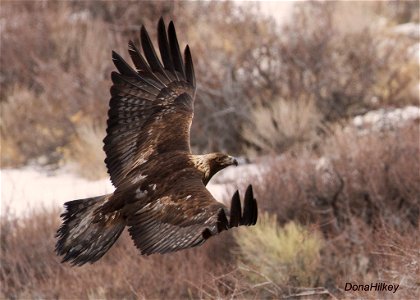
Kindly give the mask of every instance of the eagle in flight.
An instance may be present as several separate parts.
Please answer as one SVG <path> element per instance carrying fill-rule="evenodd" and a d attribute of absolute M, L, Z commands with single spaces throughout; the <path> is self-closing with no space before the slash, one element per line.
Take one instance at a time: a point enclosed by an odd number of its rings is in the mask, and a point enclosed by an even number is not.
<path fill-rule="evenodd" d="M 113 193 L 91 198 L 71 201 L 64 204 L 66 209 L 62 216 L 63 222 L 57 233 L 56 253 L 72 264 L 79 265 L 96 262 L 108 251 L 126 227 L 140 253 L 144 255 L 172 252 L 200 245 L 212 236 L 233 227 L 256 224 L 258 211 L 251 184 L 246 190 L 242 209 L 238 190 L 233 195 L 230 209 L 216 200 L 205 187 L 214 174 L 231 165 L 238 165 L 234 157 L 221 153 L 195 155 L 190 152 L 190 130 L 194 111 L 193 107 L 196 88 L 195 76 L 190 49 L 186 46 L 183 57 L 180 50 L 173 21 L 169 25 L 167 30 L 162 17 L 158 23 L 158 43 L 161 61 L 158 57 L 145 27 L 141 27 L 140 38 L 143 55 L 133 42 L 129 41 L 129 54 L 135 66 L 135 71 L 118 53 L 112 52 L 112 58 L 118 72 L 111 72 L 112 83 L 107 125 L 107 134 L 104 140 L 105 162 L 112 182 L 116 189 Z"/>

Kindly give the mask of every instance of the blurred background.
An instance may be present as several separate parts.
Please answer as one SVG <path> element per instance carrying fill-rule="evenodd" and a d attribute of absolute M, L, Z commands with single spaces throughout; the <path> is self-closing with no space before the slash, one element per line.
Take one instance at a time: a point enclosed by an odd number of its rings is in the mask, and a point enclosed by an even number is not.
<path fill-rule="evenodd" d="M 420 295 L 420 204 L 419 1 L 319 2 L 198 2 L 72 1 L 6 2 L 0 3 L 0 99 L 1 167 L 0 298 L 90 298 L 94 299 L 181 298 L 372 298 L 418 299 Z M 209 188 L 220 201 L 228 201 L 235 188 L 244 191 L 247 184 L 253 183 L 261 212 L 259 224 L 253 228 L 241 228 L 212 239 L 202 247 L 164 256 L 141 257 L 125 234 L 105 257 L 94 265 L 78 268 L 62 265 L 54 253 L 54 234 L 59 225 L 60 204 L 69 200 L 112 192 L 103 161 L 102 140 L 105 134 L 112 69 L 111 50 L 118 51 L 128 62 L 127 43 L 131 39 L 139 46 L 139 27 L 144 24 L 155 42 L 157 21 L 161 16 L 175 23 L 181 47 L 191 46 L 198 87 L 191 136 L 193 153 L 222 151 L 242 158 L 243 165 L 235 169 L 228 169 L 213 180 Z M 344 291 L 345 282 L 361 284 L 384 282 L 401 285 L 396 293 Z"/>

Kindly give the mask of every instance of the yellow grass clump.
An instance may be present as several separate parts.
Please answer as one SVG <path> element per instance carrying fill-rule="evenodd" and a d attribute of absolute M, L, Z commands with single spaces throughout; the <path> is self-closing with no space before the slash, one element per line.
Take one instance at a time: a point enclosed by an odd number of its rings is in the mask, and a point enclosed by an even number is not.
<path fill-rule="evenodd" d="M 310 230 L 299 224 L 292 221 L 281 227 L 277 224 L 277 216 L 266 213 L 261 216 L 260 220 L 256 226 L 237 231 L 236 240 L 239 246 L 239 262 L 248 267 L 244 268 L 248 278 L 252 281 L 257 282 L 261 280 L 261 276 L 279 285 L 286 285 L 291 284 L 309 287 L 315 285 L 318 277 L 317 272 L 320 262 L 320 252 L 323 246 L 323 239 L 317 231 Z"/>

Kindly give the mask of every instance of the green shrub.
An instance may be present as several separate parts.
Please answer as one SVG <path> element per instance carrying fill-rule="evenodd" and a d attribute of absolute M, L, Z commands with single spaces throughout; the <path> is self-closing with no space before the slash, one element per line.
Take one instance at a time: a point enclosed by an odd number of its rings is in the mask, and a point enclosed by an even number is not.
<path fill-rule="evenodd" d="M 303 286 L 307 287 L 313 286 L 317 283 L 320 258 L 320 251 L 323 246 L 323 240 L 320 234 L 316 231 L 310 230 L 294 222 L 289 222 L 283 227 L 278 226 L 276 215 L 270 215 L 267 213 L 262 214 L 257 226 L 237 231 L 236 240 L 239 246 L 239 263 L 246 266 L 244 268 L 246 275 L 250 281 L 257 283 L 262 277 L 270 280 L 280 286 L 284 285 Z"/>

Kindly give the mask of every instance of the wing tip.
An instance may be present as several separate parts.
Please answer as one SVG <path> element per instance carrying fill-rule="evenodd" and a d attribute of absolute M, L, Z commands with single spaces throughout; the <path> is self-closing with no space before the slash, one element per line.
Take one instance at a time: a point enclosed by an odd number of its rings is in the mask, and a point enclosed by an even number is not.
<path fill-rule="evenodd" d="M 189 83 L 195 88 L 196 84 L 195 79 L 195 74 L 194 69 L 191 52 L 189 45 L 187 44 L 184 50 L 184 55 L 186 74 L 186 78 Z"/>
<path fill-rule="evenodd" d="M 247 226 L 255 225 L 257 221 L 258 217 L 258 206 L 255 198 L 254 197 L 252 185 L 249 185 L 246 190 L 244 198 L 244 206 L 242 212 L 240 198 L 238 190 L 237 190 L 232 197 L 230 216 L 229 223 L 230 227 L 237 227 L 242 225 Z"/>
<path fill-rule="evenodd" d="M 164 29 L 165 27 L 165 23 L 162 15 L 159 19 L 158 24 L 158 29 L 163 27 Z"/>
<path fill-rule="evenodd" d="M 239 192 L 237 189 L 236 191 L 232 197 L 230 213 L 229 227 L 231 228 L 233 227 L 237 227 L 242 223 L 242 219 L 241 214 L 242 216 L 242 211 L 240 199 Z"/>
<path fill-rule="evenodd" d="M 112 50 L 112 60 L 115 66 L 120 74 L 132 77 L 136 77 L 138 76 L 137 74 L 129 64 L 123 59 L 121 55 L 119 55 L 116 51 Z"/>
<path fill-rule="evenodd" d="M 128 45 L 128 50 L 131 51 L 135 51 L 135 47 L 136 48 L 133 40 L 129 40 Z"/>
<path fill-rule="evenodd" d="M 112 56 L 112 60 L 114 61 L 122 57 L 114 50 L 111 51 Z"/>
<path fill-rule="evenodd" d="M 172 19 L 169 23 L 168 27 L 168 31 L 171 30 L 171 31 L 175 31 L 175 28 L 173 20 Z"/>
<path fill-rule="evenodd" d="M 245 194 L 245 198 L 249 197 L 253 197 L 253 189 L 252 184 L 249 184 L 246 190 Z"/>
<path fill-rule="evenodd" d="M 140 28 L 140 32 L 142 35 L 147 34 L 148 34 L 147 30 L 144 24 L 142 24 Z"/>

